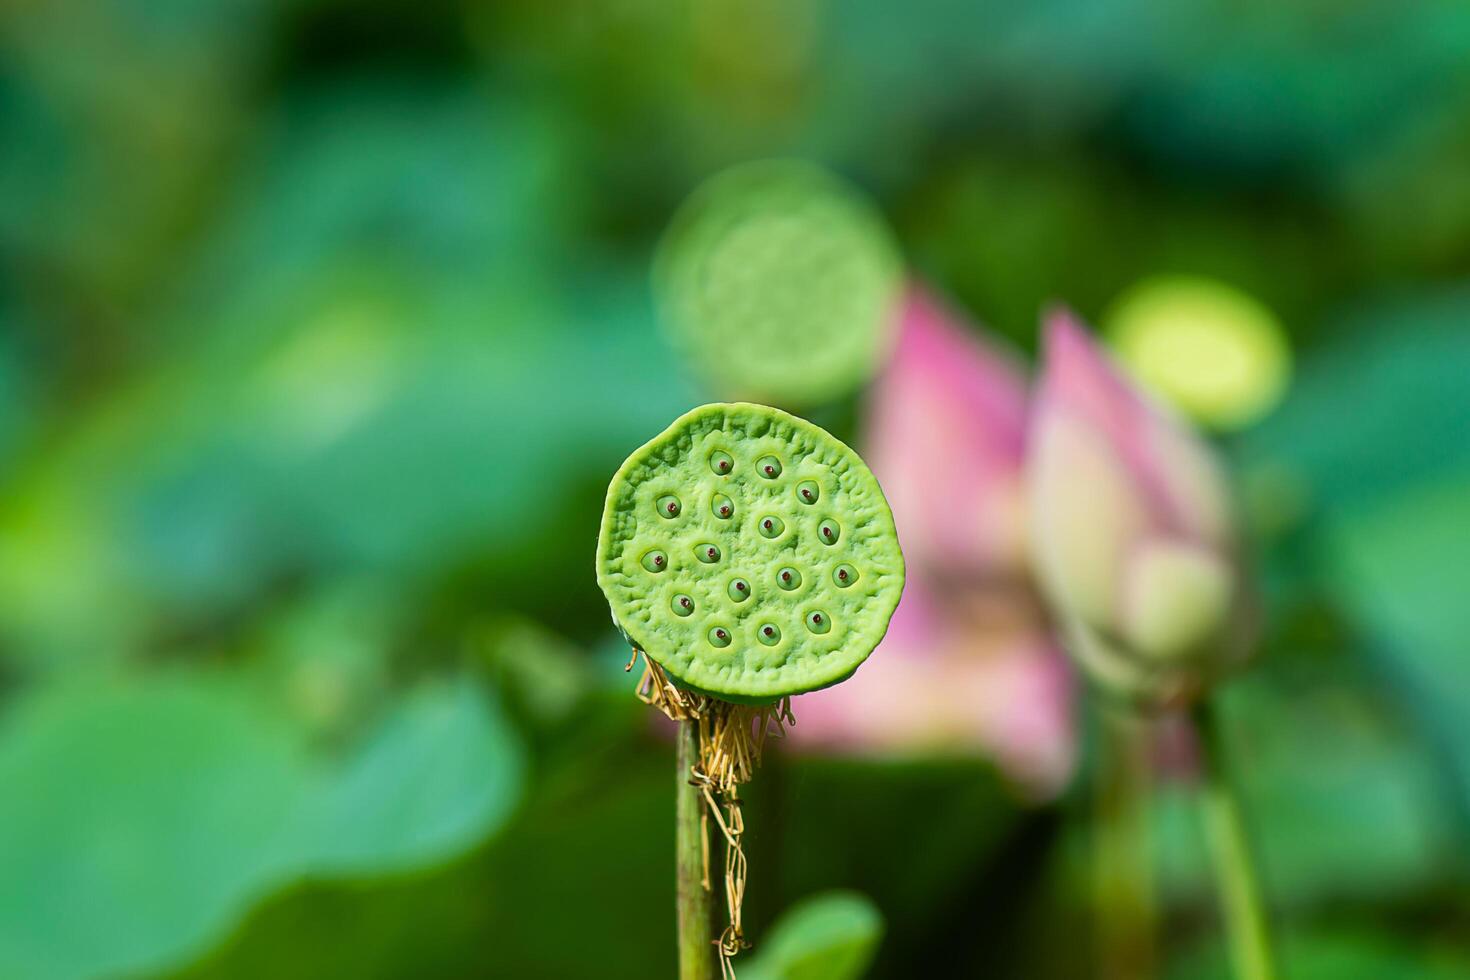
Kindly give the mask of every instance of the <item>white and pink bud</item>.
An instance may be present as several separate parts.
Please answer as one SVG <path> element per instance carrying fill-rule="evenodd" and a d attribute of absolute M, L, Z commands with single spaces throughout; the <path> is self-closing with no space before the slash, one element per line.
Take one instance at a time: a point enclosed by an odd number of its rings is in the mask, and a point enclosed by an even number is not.
<path fill-rule="evenodd" d="M 1027 466 L 1033 566 L 1041 587 L 1063 629 L 1069 650 L 1096 683 L 1140 705 L 1164 706 L 1188 701 L 1222 671 L 1243 657 L 1250 633 L 1248 607 L 1235 541 L 1235 529 L 1224 475 L 1208 447 L 1171 414 L 1135 388 L 1069 312 L 1057 309 L 1046 316 L 1043 370 L 1031 413 Z"/>

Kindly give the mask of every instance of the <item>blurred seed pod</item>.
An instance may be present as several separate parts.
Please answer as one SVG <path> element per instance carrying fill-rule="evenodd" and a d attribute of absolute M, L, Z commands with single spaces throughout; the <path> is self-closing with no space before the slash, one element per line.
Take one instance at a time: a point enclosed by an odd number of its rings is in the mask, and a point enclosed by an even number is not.
<path fill-rule="evenodd" d="M 792 406 L 814 405 L 846 395 L 871 379 L 891 348 L 902 281 L 900 255 L 882 218 L 854 187 L 813 165 L 791 161 L 765 161 L 738 166 L 720 173 L 698 188 L 676 214 L 661 242 L 655 262 L 654 285 L 664 325 L 689 362 L 725 396 Z"/>
<path fill-rule="evenodd" d="M 1216 429 L 1231 430 L 1246 427 L 1273 409 L 1286 391 L 1290 373 L 1290 353 L 1282 326 L 1273 313 L 1253 297 L 1224 283 L 1203 277 L 1173 276 L 1146 279 L 1128 290 L 1113 307 L 1106 320 L 1106 333 L 1119 358 L 1142 384 L 1195 420 Z"/>

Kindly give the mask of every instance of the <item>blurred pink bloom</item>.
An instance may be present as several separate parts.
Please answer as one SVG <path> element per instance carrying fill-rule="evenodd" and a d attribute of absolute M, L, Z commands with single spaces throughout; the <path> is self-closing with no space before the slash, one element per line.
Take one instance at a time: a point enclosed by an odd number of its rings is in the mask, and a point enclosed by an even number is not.
<path fill-rule="evenodd" d="M 905 593 L 884 643 L 852 678 L 833 688 L 799 698 L 793 742 L 848 750 L 896 753 L 980 751 L 992 757 L 1016 781 L 1042 797 L 1059 791 L 1073 768 L 1075 752 L 1070 716 L 1071 674 L 1052 642 L 1030 589 L 1026 569 L 1024 478 L 1026 385 L 1017 361 L 984 343 L 930 297 L 914 289 L 906 299 L 896 351 L 871 396 L 865 454 L 892 507 L 909 572 Z"/>
<path fill-rule="evenodd" d="M 1241 651 L 1244 621 L 1239 569 L 1233 547 L 1234 528 L 1223 475 L 1207 447 L 1179 422 L 1131 385 L 1068 311 L 1058 310 L 1046 317 L 1044 369 L 1034 404 L 1028 462 L 1032 548 L 1038 581 L 1064 631 L 1069 651 L 1102 687 L 1142 704 L 1165 705 L 1186 700 Z"/>

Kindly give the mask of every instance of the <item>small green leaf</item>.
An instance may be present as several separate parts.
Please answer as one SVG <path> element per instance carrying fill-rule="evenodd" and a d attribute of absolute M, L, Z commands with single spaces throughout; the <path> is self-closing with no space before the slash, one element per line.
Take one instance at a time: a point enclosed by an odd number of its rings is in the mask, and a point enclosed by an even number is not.
<path fill-rule="evenodd" d="M 851 891 L 831 891 L 807 898 L 788 909 L 759 944 L 757 954 L 749 964 L 740 967 L 740 975 L 747 980 L 854 980 L 864 974 L 876 954 L 884 929 L 881 913 L 867 897 Z"/>

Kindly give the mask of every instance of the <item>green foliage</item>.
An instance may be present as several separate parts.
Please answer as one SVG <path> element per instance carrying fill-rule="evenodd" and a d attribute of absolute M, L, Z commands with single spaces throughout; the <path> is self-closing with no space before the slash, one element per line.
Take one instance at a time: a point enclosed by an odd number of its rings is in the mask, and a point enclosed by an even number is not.
<path fill-rule="evenodd" d="M 660 2 L 483 5 L 216 0 L 55 0 L 0 6 L 0 903 L 0 977 L 659 977 L 673 972 L 669 750 L 629 692 L 623 651 L 587 562 L 609 472 L 665 421 L 712 397 L 659 331 L 648 276 L 659 237 L 692 187 L 747 160 L 798 158 L 854 179 L 918 276 L 1030 350 L 1039 305 L 1062 298 L 1092 318 L 1144 277 L 1202 274 L 1246 291 L 1282 317 L 1297 370 L 1282 406 L 1229 444 L 1253 508 L 1251 553 L 1265 574 L 1268 649 L 1224 704 L 1291 976 L 1441 979 L 1470 973 L 1449 939 L 1464 929 L 1470 799 L 1465 549 L 1470 475 L 1466 257 L 1470 255 L 1470 91 L 1463 71 L 1470 16 L 1457 0 L 1227 6 L 1157 1 L 896 5 L 869 0 L 711 1 L 676 14 Z M 776 751 L 748 795 L 751 966 L 798 934 L 770 922 L 788 904 L 834 889 L 857 890 L 883 912 L 874 976 L 986 975 L 1071 980 L 1092 968 L 1088 880 L 1057 830 L 1085 822 L 1083 793 L 1047 807 L 1008 796 L 982 762 L 822 760 Z M 1166 976 L 1224 977 L 1185 776 L 1160 801 Z M 863 395 L 839 385 L 817 419 L 845 438 L 864 414 Z M 964 611 L 978 639 L 995 614 L 988 600 Z"/>
<path fill-rule="evenodd" d="M 1470 813 L 1470 678 L 1465 669 L 1466 638 L 1470 636 L 1470 604 L 1465 603 L 1465 549 L 1470 540 L 1470 477 L 1440 482 L 1393 496 L 1342 521 L 1329 538 L 1333 586 L 1376 639 L 1376 650 L 1429 732 L 1438 734 L 1442 759 L 1458 783 L 1458 814 Z"/>
<path fill-rule="evenodd" d="M 867 898 L 856 892 L 830 892 L 809 897 L 788 909 L 769 930 L 756 956 L 747 964 L 741 964 L 740 975 L 753 980 L 856 980 L 864 975 L 872 960 L 882 936 L 883 922 L 880 912 Z"/>
<path fill-rule="evenodd" d="M 1283 408 L 1244 439 L 1242 450 L 1249 465 L 1274 468 L 1310 505 L 1333 514 L 1379 500 L 1390 494 L 1470 473 L 1470 441 L 1464 438 L 1464 420 L 1470 412 L 1470 388 L 1464 381 L 1470 358 L 1470 335 L 1463 326 L 1470 313 L 1470 295 L 1460 288 L 1423 296 L 1415 302 L 1384 303 L 1340 320 L 1331 332 L 1331 342 L 1303 363 Z M 1351 418 L 1344 415 L 1345 402 L 1352 404 Z"/>
<path fill-rule="evenodd" d="M 39 691 L 10 708 L 0 738 L 0 779 L 27 792 L 9 796 L 0 830 L 0 860 L 8 870 L 0 886 L 0 973 L 44 980 L 150 969 L 198 951 L 217 938 L 261 895 L 301 877 L 375 874 L 444 859 L 474 843 L 506 819 L 521 789 L 522 766 L 516 741 L 484 693 L 466 681 L 427 683 L 392 706 L 354 742 L 329 755 L 312 749 L 289 720 L 218 673 L 176 672 L 147 681 L 61 685 Z"/>
<path fill-rule="evenodd" d="M 1315 929 L 1286 936 L 1283 943 L 1283 973 L 1295 980 L 1338 980 L 1349 977 L 1371 977 L 1375 980 L 1461 980 L 1470 975 L 1470 961 L 1451 943 L 1410 944 L 1386 934 L 1364 931 Z M 1223 950 L 1212 947 L 1192 950 L 1166 973 L 1167 980 L 1229 980 L 1231 972 Z"/>
<path fill-rule="evenodd" d="M 1435 771 L 1408 730 L 1374 701 L 1367 685 L 1327 684 L 1325 670 L 1274 688 L 1253 677 L 1227 687 L 1222 712 L 1229 735 L 1232 768 L 1238 775 L 1248 822 L 1256 839 L 1266 895 L 1277 909 L 1302 909 L 1324 902 L 1406 899 L 1422 883 L 1442 875 L 1453 828 L 1440 810 Z M 1161 790 L 1155 814 L 1159 867 L 1166 891 L 1174 901 L 1211 906 L 1213 893 L 1193 786 L 1177 781 Z"/>

